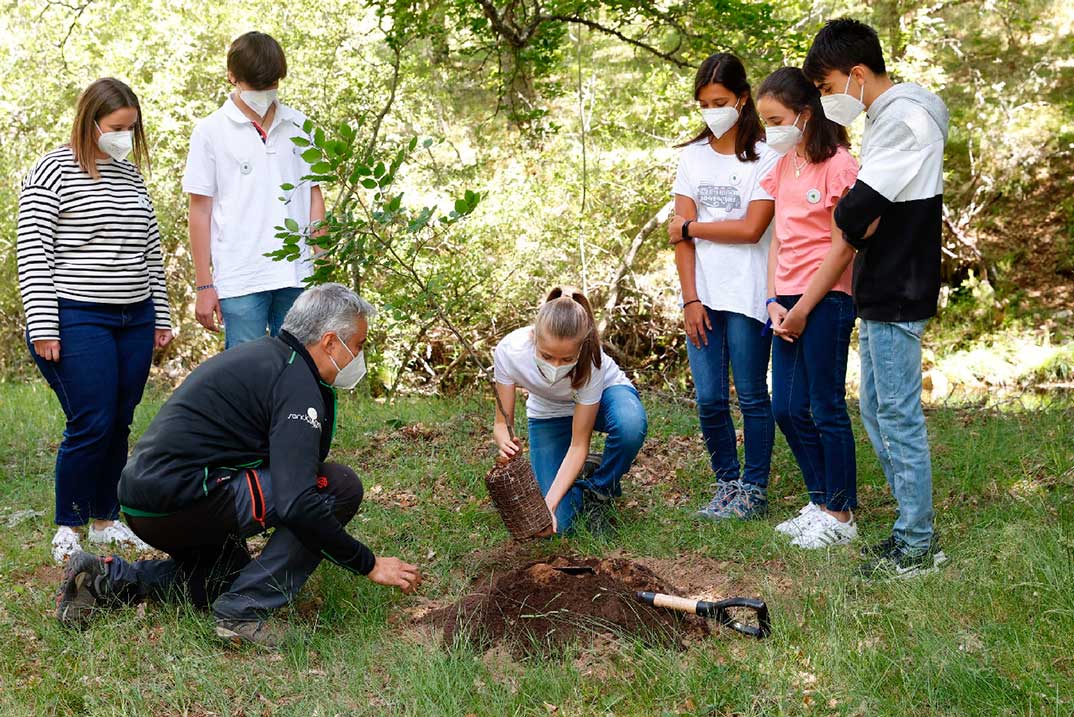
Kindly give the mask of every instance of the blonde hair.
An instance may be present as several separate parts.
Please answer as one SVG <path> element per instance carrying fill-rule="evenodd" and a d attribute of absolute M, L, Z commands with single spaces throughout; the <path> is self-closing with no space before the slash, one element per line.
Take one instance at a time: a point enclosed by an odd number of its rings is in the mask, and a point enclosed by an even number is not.
<path fill-rule="evenodd" d="M 577 389 L 589 383 L 593 367 L 600 369 L 602 362 L 602 349 L 599 335 L 589 301 L 581 291 L 568 287 L 557 287 L 552 289 L 539 309 L 534 324 L 535 342 L 545 338 L 578 340 L 581 344 L 577 363 L 570 373 L 572 388 Z"/>
<path fill-rule="evenodd" d="M 79 97 L 70 142 L 70 146 L 80 167 L 95 180 L 100 177 L 96 164 L 99 132 L 98 125 L 99 120 L 115 111 L 126 108 L 132 108 L 137 112 L 133 130 L 133 143 L 132 158 L 135 165 L 147 171 L 150 165 L 148 150 L 142 120 L 142 115 L 138 98 L 126 84 L 116 78 L 103 78 L 97 80 L 84 89 Z"/>

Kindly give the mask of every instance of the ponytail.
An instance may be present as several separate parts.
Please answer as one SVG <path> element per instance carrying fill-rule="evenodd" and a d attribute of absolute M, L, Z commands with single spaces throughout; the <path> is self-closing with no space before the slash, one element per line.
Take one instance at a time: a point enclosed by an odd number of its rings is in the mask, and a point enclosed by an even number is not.
<path fill-rule="evenodd" d="M 591 306 L 587 298 L 581 291 L 572 288 L 556 287 L 551 290 L 538 311 L 534 326 L 535 338 L 546 337 L 557 339 L 571 339 L 581 341 L 577 363 L 569 375 L 571 379 L 571 387 L 576 390 L 586 385 L 590 380 L 593 368 L 600 368 L 602 364 L 602 346 Z"/>

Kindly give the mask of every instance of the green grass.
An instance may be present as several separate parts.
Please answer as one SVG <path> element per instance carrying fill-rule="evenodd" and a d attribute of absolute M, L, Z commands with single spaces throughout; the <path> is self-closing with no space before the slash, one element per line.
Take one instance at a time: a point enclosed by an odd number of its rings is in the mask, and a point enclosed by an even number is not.
<path fill-rule="evenodd" d="M 324 564 L 286 618 L 309 638 L 277 655 L 221 647 L 213 639 L 207 615 L 182 606 L 153 604 L 106 614 L 83 633 L 62 629 L 51 615 L 58 571 L 50 565 L 52 459 L 64 425 L 58 406 L 47 386 L 0 384 L 0 526 L 12 511 L 33 507 L 45 515 L 0 531 L 0 715 L 548 715 L 722 715 L 1069 715 L 1074 707 L 1074 449 L 1074 408 L 1057 402 L 1035 411 L 933 410 L 928 415 L 936 479 L 937 523 L 950 564 L 941 574 L 905 584 L 863 584 L 852 578 L 856 561 L 851 549 L 806 554 L 791 547 L 770 529 L 803 501 L 800 479 L 785 443 L 778 439 L 774 458 L 771 519 L 743 525 L 697 524 L 687 511 L 707 498 L 709 480 L 696 438 L 696 419 L 690 407 L 647 400 L 652 429 L 645 470 L 626 478 L 618 532 L 537 548 L 720 565 L 721 580 L 768 599 L 775 620 L 772 639 L 758 643 L 721 630 L 681 653 L 626 644 L 572 650 L 556 659 L 516 662 L 500 649 L 481 655 L 464 646 L 442 646 L 411 622 L 416 608 L 454 601 L 505 555 L 506 532 L 488 503 L 482 480 L 492 455 L 488 447 L 489 406 L 478 399 L 414 399 L 386 405 L 358 398 L 344 401 L 334 458 L 353 464 L 364 478 L 368 500 L 350 528 L 379 552 L 418 561 L 429 576 L 419 596 L 405 596 Z M 884 537 L 895 507 L 856 416 L 862 509 L 858 518 L 868 540 Z M 142 431 L 161 401 L 159 391 L 139 408 L 134 433 Z"/>

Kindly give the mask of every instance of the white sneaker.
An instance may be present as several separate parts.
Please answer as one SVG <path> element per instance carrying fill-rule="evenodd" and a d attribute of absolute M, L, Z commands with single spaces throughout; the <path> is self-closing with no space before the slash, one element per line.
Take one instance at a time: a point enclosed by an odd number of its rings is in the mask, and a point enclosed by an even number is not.
<path fill-rule="evenodd" d="M 88 530 L 88 537 L 90 542 L 96 544 L 113 544 L 132 547 L 139 551 L 147 551 L 153 549 L 134 534 L 126 524 L 117 520 L 111 525 L 98 531 L 91 525 Z"/>
<path fill-rule="evenodd" d="M 55 562 L 61 565 L 65 564 L 68 558 L 73 554 L 81 550 L 79 535 L 74 529 L 68 526 L 59 526 L 52 540 L 52 556 Z"/>
<path fill-rule="evenodd" d="M 792 537 L 796 537 L 802 535 L 814 521 L 817 514 L 823 512 L 816 504 L 810 501 L 804 507 L 800 509 L 797 515 L 775 526 L 775 531 Z"/>
<path fill-rule="evenodd" d="M 857 537 L 858 530 L 852 513 L 849 522 L 844 523 L 824 511 L 818 511 L 819 515 L 815 516 L 812 526 L 805 532 L 792 540 L 792 545 L 807 549 L 818 549 L 850 542 Z"/>

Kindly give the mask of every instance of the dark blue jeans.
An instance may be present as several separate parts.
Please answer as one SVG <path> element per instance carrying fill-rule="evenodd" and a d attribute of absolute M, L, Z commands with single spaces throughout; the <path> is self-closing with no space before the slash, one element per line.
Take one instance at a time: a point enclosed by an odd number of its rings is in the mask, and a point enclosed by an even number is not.
<path fill-rule="evenodd" d="M 80 302 L 60 298 L 59 303 L 60 361 L 52 362 L 39 358 L 27 336 L 30 352 L 41 373 L 57 396 L 67 419 L 63 440 L 57 453 L 55 468 L 56 525 L 81 526 L 93 519 L 113 520 L 118 517 L 117 484 L 127 459 L 129 430 L 135 409 L 141 399 L 148 376 L 154 347 L 155 312 L 151 299 L 128 305 L 111 305 Z"/>
<path fill-rule="evenodd" d="M 594 430 L 607 434 L 602 462 L 589 480 L 577 480 L 560 501 L 556 511 L 557 531 L 562 534 L 569 531 L 577 514 L 581 509 L 586 496 L 601 500 L 619 497 L 621 493 L 620 479 L 629 470 L 645 439 L 647 431 L 647 417 L 636 388 L 626 384 L 609 387 L 603 392 Z M 531 420 L 527 421 L 531 463 L 542 494 L 547 495 L 571 443 L 573 416 Z"/>
<path fill-rule="evenodd" d="M 810 313 L 805 330 L 794 344 L 775 337 L 772 352 L 772 398 L 775 418 L 802 472 L 810 501 L 834 511 L 852 510 L 857 507 L 855 442 L 847 409 L 845 391 L 847 361 L 850 339 L 856 317 L 852 298 L 844 292 L 828 293 Z M 778 296 L 779 303 L 789 310 L 796 305 L 801 296 Z"/>
<path fill-rule="evenodd" d="M 762 333 L 763 324 L 752 318 L 732 312 L 718 311 L 705 307 L 713 329 L 707 332 L 708 344 L 698 348 L 687 340 L 688 357 L 695 387 L 701 429 L 717 481 L 739 480 L 740 470 L 735 431 L 730 412 L 730 387 L 729 368 L 732 374 L 744 425 L 745 467 L 741 477 L 747 482 L 766 489 L 769 476 L 774 435 L 774 425 L 767 381 L 768 360 L 771 348 L 771 336 Z"/>
<path fill-rule="evenodd" d="M 269 335 L 277 336 L 286 315 L 295 301 L 302 292 L 302 288 L 285 288 L 275 290 L 258 292 L 219 300 L 225 331 L 225 349 L 266 336 L 266 329 Z"/>

